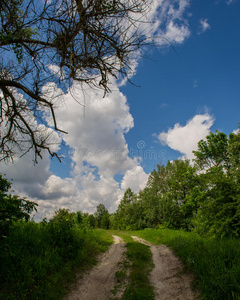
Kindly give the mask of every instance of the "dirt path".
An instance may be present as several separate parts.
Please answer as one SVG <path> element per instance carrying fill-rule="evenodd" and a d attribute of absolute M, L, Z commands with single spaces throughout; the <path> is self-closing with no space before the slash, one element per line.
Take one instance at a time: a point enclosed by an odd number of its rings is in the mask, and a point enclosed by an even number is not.
<path fill-rule="evenodd" d="M 134 241 L 141 243 L 148 246 L 152 246 L 153 245 L 149 242 L 143 239 L 136 236 L 130 236 L 132 237 Z"/>
<path fill-rule="evenodd" d="M 99 262 L 96 267 L 89 271 L 78 283 L 76 287 L 64 300 L 105 300 L 110 299 L 111 295 L 111 291 L 114 287 L 115 281 L 115 274 L 118 269 L 118 264 L 123 258 L 123 254 L 126 250 L 125 245 L 122 239 L 117 236 L 113 236 L 114 240 L 114 244 L 110 246 L 109 250 L 105 253 L 99 257 Z"/>
<path fill-rule="evenodd" d="M 153 246 L 152 244 L 145 240 L 135 236 L 131 237 L 138 242 L 150 246 L 153 257 L 153 261 L 155 266 L 150 275 L 150 280 L 155 289 L 156 296 L 154 300 L 193 300 L 198 299 L 197 295 L 191 290 L 191 284 L 193 279 L 191 275 L 182 273 L 183 267 L 178 259 L 169 248 L 164 245 Z M 119 269 L 118 265 L 124 258 L 124 252 L 126 251 L 125 244 L 122 238 L 113 235 L 114 240 L 114 244 L 110 246 L 109 250 L 100 256 L 98 265 L 87 273 L 84 276 L 77 284 L 76 288 L 64 299 L 67 300 L 106 300 L 111 299 L 111 291 L 116 283 L 115 280 L 115 272 Z"/>
<path fill-rule="evenodd" d="M 197 294 L 192 291 L 191 286 L 193 279 L 192 275 L 182 273 L 183 267 L 178 259 L 169 248 L 164 245 L 154 246 L 150 243 L 138 237 L 132 236 L 132 238 L 136 241 L 144 244 L 150 246 L 151 251 L 153 256 L 153 260 L 155 267 L 151 273 L 150 280 L 155 289 L 156 296 L 154 300 L 193 300 L 198 299 Z"/>

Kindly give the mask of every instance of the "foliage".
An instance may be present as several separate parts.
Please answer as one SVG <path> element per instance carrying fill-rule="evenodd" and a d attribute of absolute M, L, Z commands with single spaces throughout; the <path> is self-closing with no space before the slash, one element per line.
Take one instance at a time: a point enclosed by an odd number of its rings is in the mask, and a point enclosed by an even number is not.
<path fill-rule="evenodd" d="M 190 193 L 191 189 L 196 185 L 196 179 L 195 177 L 196 169 L 190 165 L 189 161 L 183 161 L 177 160 L 172 162 L 168 162 L 166 166 L 162 165 L 158 165 L 156 170 L 152 171 L 149 177 L 147 185 L 145 189 L 139 192 L 138 198 L 129 188 L 125 193 L 114 216 L 114 220 L 113 224 L 115 229 L 126 229 L 130 230 L 141 229 L 148 227 L 156 227 L 163 225 L 169 228 L 173 228 L 188 227 L 184 219 L 184 213 L 181 209 L 181 205 L 185 204 L 185 200 Z"/>
<path fill-rule="evenodd" d="M 139 222 L 141 219 L 141 215 L 140 206 L 138 202 L 137 201 L 137 197 L 135 193 L 129 188 L 125 191 L 123 198 L 120 203 L 117 210 L 114 215 L 113 228 L 123 230 L 127 229 L 128 230 L 139 229 L 138 226 Z"/>
<path fill-rule="evenodd" d="M 7 239 L 1 244 L 0 259 L 0 298 L 8 300 L 13 299 L 61 299 L 68 291 L 68 284 L 75 280 L 75 274 L 81 272 L 96 263 L 96 255 L 101 251 L 105 251 L 110 243 L 103 241 L 101 235 L 96 233 L 89 229 L 79 226 L 77 222 L 73 223 L 68 223 L 66 216 L 73 214 L 68 212 L 65 217 L 57 218 L 65 211 L 60 209 L 60 213 L 56 214 L 54 218 L 48 222 L 36 223 L 32 221 L 28 222 L 19 221 L 15 223 Z"/>
<path fill-rule="evenodd" d="M 94 214 L 96 227 L 106 229 L 110 228 L 109 227 L 109 213 L 105 206 L 103 204 L 99 204 L 95 213 Z"/>
<path fill-rule="evenodd" d="M 105 229 L 109 229 L 110 222 L 109 218 L 109 214 L 104 214 L 101 220 L 100 227 L 101 228 Z"/>
<path fill-rule="evenodd" d="M 69 227 L 72 227 L 75 222 L 78 221 L 79 224 L 79 212 L 75 214 L 75 213 L 72 212 L 71 214 L 69 211 L 69 209 L 61 208 L 63 209 L 58 209 L 50 220 L 50 223 L 60 223 L 58 224 L 65 222 L 69 224 Z"/>
<path fill-rule="evenodd" d="M 91 214 L 87 217 L 87 223 L 90 228 L 95 228 L 96 221 L 94 216 Z"/>
<path fill-rule="evenodd" d="M 211 132 L 206 138 L 206 140 L 203 140 L 199 141 L 198 146 L 198 150 L 193 152 L 196 158 L 194 160 L 197 165 L 202 169 L 206 168 L 208 169 L 214 167 L 222 166 L 224 169 L 228 170 L 230 166 L 229 163 L 230 163 L 230 159 L 228 149 L 228 137 L 224 133 L 216 131 L 215 134 Z"/>
<path fill-rule="evenodd" d="M 59 127 L 54 113 L 57 106 L 57 100 L 60 96 L 58 87 L 65 91 L 69 89 L 74 96 L 74 81 L 79 82 L 84 89 L 89 87 L 102 89 L 104 95 L 110 91 L 110 83 L 112 78 L 128 78 L 133 53 L 141 47 L 146 44 L 147 37 L 139 30 L 140 22 L 148 7 L 147 1 L 137 0 L 126 1 L 122 0 L 87 1 L 77 0 L 0 0 L 0 7 L 0 97 L 1 105 L 0 122 L 3 126 L 0 147 L 0 158 L 8 162 L 14 156 L 17 151 L 23 154 L 33 149 L 35 156 L 35 161 L 42 156 L 42 151 L 47 150 L 51 156 L 58 156 L 52 149 L 49 138 L 56 131 L 67 133 Z M 52 124 L 46 122 L 46 115 L 52 118 Z"/>
<path fill-rule="evenodd" d="M 165 165 L 159 165 L 150 174 L 146 187 L 136 195 L 129 189 L 127 189 L 111 221 L 112 228 L 117 229 L 125 229 L 129 230 L 138 229 L 163 227 L 173 229 L 183 229 L 189 231 L 195 231 L 202 235 L 219 237 L 240 236 L 240 161 L 239 157 L 240 143 L 240 130 L 236 133 L 231 133 L 228 137 L 223 133 L 217 131 L 214 133 L 210 133 L 205 139 L 198 142 L 198 150 L 194 151 L 195 157 L 193 166 L 188 160 L 176 160 L 169 162 Z"/>
<path fill-rule="evenodd" d="M 13 226 L 13 223 L 18 220 L 23 220 L 28 221 L 30 218 L 30 214 L 36 209 L 37 203 L 29 201 L 16 195 L 7 194 L 11 186 L 11 184 L 7 179 L 3 178 L 0 173 L 0 239 L 7 236 L 10 230 Z"/>
<path fill-rule="evenodd" d="M 240 204 L 239 171 L 240 167 L 239 160 L 239 154 L 236 150 L 240 148 L 240 131 L 237 134 L 231 133 L 228 138 L 224 133 L 216 132 L 215 134 L 211 133 L 207 136 L 206 141 L 200 141 L 198 151 L 194 152 L 196 156 L 195 162 L 200 169 L 209 167 L 205 172 L 199 176 L 204 184 L 204 189 L 200 190 L 201 198 L 199 202 L 199 208 L 196 214 L 195 225 L 197 232 L 208 235 L 220 237 L 232 236 L 239 237 L 240 233 L 239 229 L 240 223 Z"/>
<path fill-rule="evenodd" d="M 209 177 L 208 182 L 211 188 L 208 188 L 203 194 L 203 201 L 198 202 L 200 206 L 196 215 L 195 225 L 196 231 L 200 233 L 219 237 L 231 236 L 240 237 L 240 190 L 239 185 L 234 182 L 231 177 L 225 175 L 221 168 L 212 168 L 212 170 L 205 175 Z"/>

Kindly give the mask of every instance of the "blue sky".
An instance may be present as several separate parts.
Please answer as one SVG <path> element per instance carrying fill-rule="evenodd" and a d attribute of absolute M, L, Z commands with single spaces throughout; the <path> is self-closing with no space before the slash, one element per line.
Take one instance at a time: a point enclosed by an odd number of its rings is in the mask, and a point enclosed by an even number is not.
<path fill-rule="evenodd" d="M 85 117 L 81 107 L 72 100 L 70 94 L 66 93 L 57 113 L 57 117 L 61 125 L 70 133 L 66 136 L 59 136 L 54 139 L 59 142 L 62 138 L 65 145 L 57 148 L 65 157 L 61 164 L 56 160 L 51 160 L 46 153 L 38 165 L 33 166 L 31 154 L 15 160 L 14 164 L 2 165 L 0 170 L 13 180 L 13 187 L 16 193 L 38 202 L 39 206 L 37 218 L 49 217 L 57 208 L 66 207 L 73 211 L 79 210 L 93 212 L 99 203 L 103 203 L 111 212 L 115 210 L 126 188 L 130 187 L 136 192 L 145 186 L 149 174 L 158 163 L 164 163 L 169 160 L 187 157 L 192 159 L 192 150 L 196 149 L 197 141 L 203 138 L 211 131 L 219 130 L 228 134 L 237 129 L 237 125 L 240 120 L 240 25 L 240 1 L 220 0 L 216 1 L 198 0 L 154 0 L 156 11 L 149 16 L 151 21 L 161 24 L 154 33 L 158 46 L 144 49 L 133 64 L 135 74 L 131 79 L 139 88 L 128 83 L 120 85 L 113 81 L 112 86 L 112 93 L 103 99 L 99 91 L 87 91 Z M 78 100 L 82 100 L 83 96 L 79 91 Z M 171 40 L 172 46 L 167 43 L 166 39 Z"/>
<path fill-rule="evenodd" d="M 125 137 L 131 148 L 136 146 L 138 140 L 144 140 L 148 147 L 167 150 L 166 156 L 167 160 L 180 157 L 179 153 L 155 143 L 152 134 L 166 131 L 177 123 L 183 125 L 197 114 L 209 113 L 214 119 L 214 123 L 210 130 L 220 130 L 228 134 L 234 130 L 240 120 L 240 44 L 240 20 L 239 16 L 240 8 L 239 1 L 228 5 L 225 1 L 221 1 L 217 4 L 212 1 L 192 1 L 187 11 L 193 15 L 188 18 L 191 35 L 180 45 L 174 45 L 175 49 L 171 48 L 161 50 L 153 49 L 149 54 L 149 59 L 143 59 L 139 65 L 137 74 L 133 79 L 134 83 L 142 87 L 138 88 L 128 85 L 121 89 L 127 97 L 135 123 L 134 127 Z M 204 20 L 209 26 L 204 33 L 200 27 L 200 20 Z M 148 172 L 152 170 L 152 163 L 148 161 L 145 168 Z"/>

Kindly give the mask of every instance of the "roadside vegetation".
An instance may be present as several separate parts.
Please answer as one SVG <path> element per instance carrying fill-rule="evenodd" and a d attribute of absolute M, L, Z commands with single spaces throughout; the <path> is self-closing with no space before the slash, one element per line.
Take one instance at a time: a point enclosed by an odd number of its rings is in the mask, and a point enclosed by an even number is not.
<path fill-rule="evenodd" d="M 194 284 L 193 288 L 199 290 L 199 299 L 208 300 L 210 299 L 223 300 L 227 299 L 232 300 L 240 300 L 240 240 L 235 238 L 227 238 L 223 239 L 217 238 L 210 238 L 202 237 L 196 233 L 179 230 L 162 229 L 147 229 L 136 231 L 119 231 L 113 230 L 105 231 L 107 236 L 113 234 L 121 236 L 127 243 L 127 245 L 132 245 L 131 235 L 136 235 L 156 245 L 164 244 L 171 248 L 183 263 L 185 272 L 191 272 L 194 276 Z M 139 275 L 140 281 L 138 286 L 143 286 L 148 284 L 148 277 Z M 127 251 L 131 251 L 130 256 L 138 256 L 138 251 L 130 246 Z M 150 247 L 136 243 L 135 247 L 139 247 L 143 246 L 145 252 Z M 150 292 L 145 299 L 153 299 Z M 142 299 L 140 298 L 123 298 L 126 299 Z M 136 295 L 139 293 L 137 287 Z M 101 229 L 97 232 L 103 232 Z M 137 271 L 141 274 L 141 270 Z M 151 264 L 150 259 L 148 264 Z"/>
<path fill-rule="evenodd" d="M 234 238 L 218 239 L 200 237 L 198 234 L 176 230 L 164 229 L 146 229 L 133 233 L 157 245 L 164 244 L 170 247 L 183 263 L 187 271 L 189 271 L 195 275 L 195 287 L 199 290 L 201 295 L 200 299 L 216 299 L 221 300 L 230 299 L 235 300 L 240 299 L 240 240 Z"/>
<path fill-rule="evenodd" d="M 76 213 L 71 213 L 65 209 L 58 210 L 55 214 L 48 222 L 44 219 L 40 224 L 30 220 L 30 213 L 34 208 L 35 204 L 16 197 L 9 196 L 2 190 L 0 195 L 1 199 L 1 209 L 0 213 L 1 217 L 0 227 L 1 231 L 0 242 L 0 299 L 62 299 L 63 295 L 68 291 L 69 283 L 74 281 L 76 272 L 80 273 L 96 263 L 96 255 L 101 252 L 107 250 L 108 246 L 111 242 L 106 238 L 101 238 L 102 235 L 83 225 L 80 215 Z M 11 185 L 0 176 L 0 182 L 6 191 Z"/>

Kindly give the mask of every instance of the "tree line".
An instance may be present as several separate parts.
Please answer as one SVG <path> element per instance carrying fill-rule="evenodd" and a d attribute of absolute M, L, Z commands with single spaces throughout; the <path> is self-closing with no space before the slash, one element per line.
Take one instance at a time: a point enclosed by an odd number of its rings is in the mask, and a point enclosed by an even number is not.
<path fill-rule="evenodd" d="M 188 159 L 180 159 L 172 161 L 168 161 L 166 165 L 160 164 L 150 173 L 146 187 L 137 194 L 129 188 L 125 191 L 124 195 L 115 213 L 110 214 L 103 204 L 98 204 L 95 214 L 81 213 L 83 223 L 87 226 L 92 228 L 99 227 L 105 229 L 136 230 L 147 228 L 159 228 L 180 229 L 188 231 L 193 231 L 205 236 L 224 237 L 239 237 L 240 233 L 240 130 L 236 133 L 232 133 L 228 136 L 221 132 L 216 131 L 215 133 L 210 133 L 205 140 L 199 141 L 197 151 L 193 151 L 195 157 L 192 164 Z"/>
<path fill-rule="evenodd" d="M 216 131 L 215 133 L 210 133 L 205 140 L 198 141 L 198 151 L 193 151 L 195 156 L 193 165 L 189 160 L 178 160 L 170 161 L 165 165 L 159 164 L 150 174 L 146 187 L 136 195 L 131 189 L 127 189 L 116 211 L 111 218 L 111 224 L 112 228 L 125 230 L 134 230 L 152 227 L 153 228 L 163 227 L 173 229 L 182 229 L 188 231 L 195 231 L 203 235 L 219 237 L 225 237 L 230 236 L 239 237 L 240 233 L 240 132 L 232 133 L 228 136 L 221 132 Z"/>
<path fill-rule="evenodd" d="M 160 164 L 150 174 L 145 188 L 136 194 L 128 187 L 115 213 L 111 214 L 103 204 L 98 205 L 94 214 L 79 212 L 70 212 L 66 209 L 59 209 L 51 219 L 49 223 L 64 222 L 70 226 L 81 226 L 85 228 L 95 228 L 129 230 L 138 230 L 146 228 L 159 228 L 180 229 L 188 231 L 194 231 L 202 235 L 218 237 L 226 237 L 230 236 L 239 237 L 240 231 L 240 131 L 228 135 L 217 131 L 208 135 L 205 140 L 198 141 L 198 150 L 194 152 L 195 157 L 192 164 L 189 160 L 180 160 L 168 161 L 166 165 Z M 20 220 L 27 222 L 30 218 L 30 214 L 37 209 L 37 204 L 7 193 L 12 185 L 0 174 L 0 220 L 1 238 L 7 237 L 9 232 L 16 222 Z"/>

